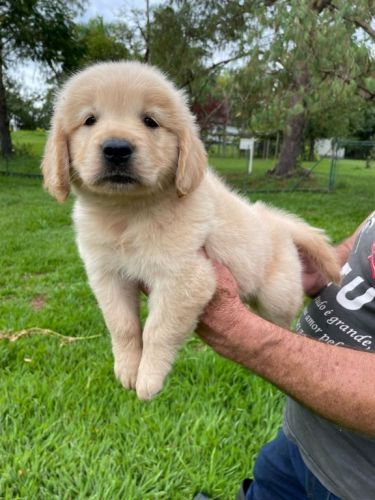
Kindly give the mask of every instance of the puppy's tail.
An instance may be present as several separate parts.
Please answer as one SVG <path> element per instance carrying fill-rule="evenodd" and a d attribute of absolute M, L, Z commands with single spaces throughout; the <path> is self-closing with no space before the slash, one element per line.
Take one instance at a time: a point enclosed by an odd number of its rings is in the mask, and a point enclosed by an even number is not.
<path fill-rule="evenodd" d="M 312 226 L 297 216 L 274 207 L 270 207 L 259 201 L 253 205 L 253 209 L 256 210 L 259 220 L 267 221 L 274 230 L 274 234 L 289 235 L 303 258 L 310 263 L 329 281 L 339 284 L 341 280 L 340 273 L 340 264 L 335 250 L 331 244 L 329 239 L 323 230 Z"/>
<path fill-rule="evenodd" d="M 322 229 L 311 226 L 299 218 L 293 216 L 289 220 L 289 224 L 290 233 L 295 244 L 303 255 L 309 261 L 330 281 L 339 284 L 341 280 L 340 271 L 340 265 L 338 259 L 337 254 L 328 237 Z"/>

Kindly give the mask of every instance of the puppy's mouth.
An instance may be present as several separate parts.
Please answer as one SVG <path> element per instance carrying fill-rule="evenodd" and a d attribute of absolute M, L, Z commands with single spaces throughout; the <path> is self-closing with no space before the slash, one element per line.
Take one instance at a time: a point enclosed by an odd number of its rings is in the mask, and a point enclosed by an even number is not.
<path fill-rule="evenodd" d="M 131 175 L 123 173 L 124 174 L 118 173 L 115 173 L 111 174 L 107 174 L 102 176 L 97 180 L 97 184 L 104 184 L 102 183 L 109 184 L 124 185 L 139 184 L 139 180 L 135 177 Z"/>

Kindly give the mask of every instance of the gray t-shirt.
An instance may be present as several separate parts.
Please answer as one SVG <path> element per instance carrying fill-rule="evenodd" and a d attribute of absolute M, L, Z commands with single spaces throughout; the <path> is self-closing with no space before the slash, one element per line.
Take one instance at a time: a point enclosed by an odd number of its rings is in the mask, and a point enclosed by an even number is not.
<path fill-rule="evenodd" d="M 340 288 L 332 284 L 322 290 L 320 294 L 305 309 L 296 327 L 298 333 L 310 336 L 328 344 L 345 346 L 375 352 L 375 211 L 366 222 L 353 247 L 352 254 L 343 268 L 343 279 Z M 375 500 L 375 439 L 340 427 L 320 417 L 290 398 L 287 402 L 284 418 L 284 431 L 288 437 L 296 443 L 307 466 L 318 478 L 325 487 L 338 497 L 347 500 Z"/>

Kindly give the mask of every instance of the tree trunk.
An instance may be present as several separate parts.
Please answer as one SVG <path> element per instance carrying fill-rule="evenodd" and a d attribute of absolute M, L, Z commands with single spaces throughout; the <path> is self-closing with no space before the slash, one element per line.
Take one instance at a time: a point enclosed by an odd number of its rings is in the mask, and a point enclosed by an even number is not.
<path fill-rule="evenodd" d="M 277 164 L 271 173 L 278 177 L 283 177 L 287 175 L 296 168 L 298 159 L 303 141 L 305 122 L 305 114 L 303 113 L 290 117 L 287 123 L 284 133 L 281 148 L 279 160 Z"/>
<path fill-rule="evenodd" d="M 3 156 L 8 157 L 12 154 L 12 144 L 10 132 L 9 127 L 9 120 L 7 107 L 6 100 L 6 93 L 4 84 L 3 79 L 3 72 L 2 61 L 0 57 L 0 136 L 1 152 Z"/>
<path fill-rule="evenodd" d="M 310 138 L 309 141 L 309 151 L 308 160 L 309 162 L 313 162 L 315 159 L 315 140 L 314 138 Z"/>
<path fill-rule="evenodd" d="M 300 154 L 304 136 L 304 131 L 306 123 L 306 115 L 304 107 L 304 101 L 303 96 L 308 90 L 309 76 L 308 78 L 307 64 L 302 60 L 297 66 L 294 80 L 295 92 L 291 99 L 290 105 L 290 109 L 299 107 L 303 110 L 297 114 L 291 114 L 288 119 L 284 132 L 281 147 L 279 160 L 276 166 L 269 173 L 277 177 L 285 177 L 296 168 L 299 154 Z"/>
<path fill-rule="evenodd" d="M 299 154 L 303 143 L 304 131 L 306 122 L 305 110 L 297 115 L 291 115 L 288 120 L 283 136 L 279 161 L 275 167 L 269 173 L 272 175 L 283 177 L 288 175 L 290 171 L 296 168 Z M 291 98 L 291 109 L 298 105 L 304 107 L 304 101 L 302 96 L 308 92 L 309 86 L 309 76 L 306 61 L 303 60 L 296 63 L 294 78 L 295 95 Z M 318 14 L 331 5 L 331 0 L 310 0 L 310 8 L 317 12 Z M 276 2 L 272 1 L 266 2 L 270 5 Z"/>
<path fill-rule="evenodd" d="M 274 159 L 276 159 L 278 157 L 279 151 L 280 135 L 280 134 L 278 131 L 276 137 L 276 142 L 274 155 Z"/>
<path fill-rule="evenodd" d="M 145 38 L 146 48 L 144 59 L 144 62 L 149 63 L 151 63 L 151 46 L 150 42 L 151 38 L 150 19 L 150 5 L 149 0 L 146 0 L 146 32 L 144 38 Z"/>

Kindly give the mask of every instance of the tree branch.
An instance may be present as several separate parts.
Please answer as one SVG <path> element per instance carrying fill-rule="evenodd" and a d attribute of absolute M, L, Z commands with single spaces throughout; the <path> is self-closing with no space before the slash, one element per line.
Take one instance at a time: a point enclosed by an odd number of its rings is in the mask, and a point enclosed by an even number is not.
<path fill-rule="evenodd" d="M 317 11 L 319 13 L 323 11 L 323 10 L 331 5 L 331 0 L 312 0 L 311 6 L 313 10 Z"/>
<path fill-rule="evenodd" d="M 346 16 L 342 17 L 347 21 L 353 23 L 358 27 L 364 30 L 370 37 L 375 39 L 375 31 L 370 24 L 363 20 L 355 17 Z M 333 10 L 338 11 L 338 7 L 333 3 L 330 0 L 329 5 L 330 9 Z"/>
<path fill-rule="evenodd" d="M 345 16 L 344 15 L 344 19 L 348 21 L 352 22 L 358 27 L 363 29 L 371 38 L 375 39 L 375 31 L 369 24 L 362 20 L 357 18 L 352 18 Z"/>
<path fill-rule="evenodd" d="M 357 86 L 357 92 L 360 97 L 367 101 L 375 101 L 375 92 L 373 92 L 366 88 L 364 85 L 357 81 L 355 81 Z M 320 70 L 324 75 L 329 76 L 333 76 L 343 81 L 344 83 L 349 84 L 353 81 L 352 80 L 344 75 L 336 72 L 333 70 Z"/>
<path fill-rule="evenodd" d="M 209 74 L 220 66 L 222 66 L 236 60 L 249 56 L 252 52 L 253 51 L 248 51 L 250 52 L 243 53 L 218 62 L 204 69 L 205 73 Z M 192 77 L 185 81 L 182 86 L 183 88 L 188 86 L 193 80 L 194 79 L 194 75 L 192 75 Z"/>
<path fill-rule="evenodd" d="M 203 121 L 201 125 L 201 128 L 205 128 L 205 127 L 209 122 L 209 121 L 213 115 L 223 107 L 225 103 L 223 99 L 209 114 L 205 116 Z"/>

